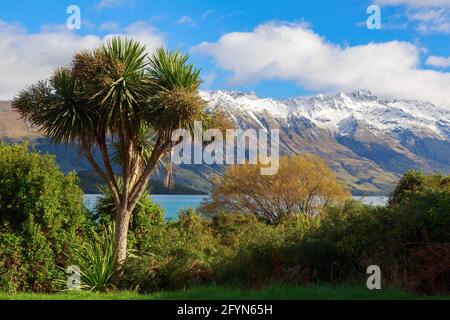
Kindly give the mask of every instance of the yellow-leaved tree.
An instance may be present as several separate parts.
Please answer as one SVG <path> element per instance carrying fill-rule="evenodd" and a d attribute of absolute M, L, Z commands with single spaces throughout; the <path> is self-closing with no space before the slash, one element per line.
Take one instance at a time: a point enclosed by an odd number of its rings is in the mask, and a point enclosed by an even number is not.
<path fill-rule="evenodd" d="M 212 191 L 210 200 L 202 204 L 200 211 L 206 215 L 215 215 L 221 213 L 234 213 L 253 214 L 266 220 L 270 223 L 276 223 L 281 217 L 298 214 L 303 214 L 309 217 L 319 213 L 324 206 L 338 203 L 344 201 L 350 197 L 350 193 L 338 182 L 334 173 L 322 158 L 309 154 L 281 156 L 277 175 L 260 175 L 261 164 L 251 165 L 253 164 L 231 165 L 222 176 L 215 176 L 211 179 Z"/>

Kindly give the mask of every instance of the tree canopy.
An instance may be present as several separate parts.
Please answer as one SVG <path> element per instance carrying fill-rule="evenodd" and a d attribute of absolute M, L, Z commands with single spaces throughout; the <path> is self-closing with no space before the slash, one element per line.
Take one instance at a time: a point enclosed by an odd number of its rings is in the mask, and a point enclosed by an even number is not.
<path fill-rule="evenodd" d="M 260 164 L 256 165 L 245 164 L 230 166 L 223 176 L 217 176 L 212 179 L 212 189 L 211 200 L 203 204 L 201 210 L 204 214 L 230 213 L 234 212 L 248 214 L 254 214 L 272 223 L 276 222 L 282 217 L 297 214 L 302 214 L 309 216 L 316 214 L 326 205 L 332 204 L 347 199 L 350 195 L 336 179 L 335 175 L 325 162 L 319 157 L 307 154 L 286 156 L 281 157 L 278 173 L 274 175 L 260 175 Z"/>
<path fill-rule="evenodd" d="M 115 38 L 92 51 L 85 50 L 75 54 L 71 64 L 57 69 L 48 80 L 39 82 L 20 92 L 13 101 L 14 108 L 30 123 L 56 143 L 78 143 L 83 154 L 111 191 L 116 207 L 116 224 L 117 266 L 116 270 L 119 275 L 126 256 L 127 234 L 132 212 L 146 189 L 151 174 L 163 157 L 168 155 L 177 142 L 171 140 L 172 131 L 179 128 L 192 128 L 195 120 L 210 122 L 211 117 L 204 112 L 206 102 L 199 96 L 200 71 L 188 62 L 188 55 L 174 51 L 168 51 L 162 48 L 149 55 L 145 46 L 131 39 Z M 121 187 L 113 167 L 114 161 L 121 166 Z M 100 152 L 102 163 L 97 162 L 96 152 Z"/>

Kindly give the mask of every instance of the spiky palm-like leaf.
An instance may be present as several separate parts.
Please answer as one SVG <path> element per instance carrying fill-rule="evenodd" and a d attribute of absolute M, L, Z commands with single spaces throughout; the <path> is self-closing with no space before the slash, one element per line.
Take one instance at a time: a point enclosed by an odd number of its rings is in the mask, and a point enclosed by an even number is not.
<path fill-rule="evenodd" d="M 201 82 L 200 77 L 200 70 L 188 63 L 188 55 L 181 54 L 177 51 L 167 51 L 162 48 L 156 50 L 150 59 L 149 68 L 154 94 L 150 102 L 151 107 L 148 114 L 149 120 L 156 129 L 169 131 L 180 128 L 185 128 L 191 126 L 194 120 L 201 120 L 205 105 L 205 101 L 199 96 L 198 89 Z"/>
<path fill-rule="evenodd" d="M 118 38 L 114 38 L 100 49 L 112 60 L 114 67 L 114 72 L 109 80 L 104 83 L 105 87 L 94 97 L 100 100 L 101 109 L 105 111 L 105 121 L 112 126 L 112 129 L 122 126 L 127 130 L 131 130 L 139 128 L 142 112 L 143 102 L 147 99 L 150 93 L 150 80 L 145 70 L 148 63 L 147 58 L 146 48 L 137 42 L 129 39 L 121 40 Z"/>
<path fill-rule="evenodd" d="M 112 278 L 114 273 L 115 255 L 115 228 L 113 223 L 108 224 L 110 225 L 105 226 L 104 230 L 97 233 L 91 241 L 80 248 L 77 254 L 77 261 L 76 261 L 80 268 L 81 274 L 82 288 L 94 291 L 104 292 L 112 287 Z"/>
<path fill-rule="evenodd" d="M 200 70 L 195 68 L 192 64 L 188 63 L 188 54 L 182 54 L 177 51 L 168 51 L 163 48 L 158 48 L 153 54 L 149 61 L 149 71 L 152 80 L 159 88 L 159 90 L 171 90 L 175 88 L 181 88 L 193 90 L 197 90 L 201 84 L 200 75 Z"/>
<path fill-rule="evenodd" d="M 113 220 L 116 210 L 116 205 L 113 197 L 111 192 L 109 188 L 103 185 L 99 185 L 98 188 L 100 195 L 98 199 L 94 210 L 97 217 L 107 222 Z M 145 203 L 145 202 L 148 197 L 148 193 L 143 193 L 138 202 L 135 210 L 139 210 Z M 119 188 L 122 189 L 123 185 L 122 181 L 119 176 L 118 181 Z"/>
<path fill-rule="evenodd" d="M 61 68 L 56 71 L 49 81 L 41 81 L 20 92 L 13 100 L 13 106 L 24 118 L 38 128 L 40 132 L 51 138 L 55 143 L 68 143 L 76 140 L 89 141 L 89 138 L 95 130 L 91 116 L 81 95 L 79 83 L 69 69 Z"/>

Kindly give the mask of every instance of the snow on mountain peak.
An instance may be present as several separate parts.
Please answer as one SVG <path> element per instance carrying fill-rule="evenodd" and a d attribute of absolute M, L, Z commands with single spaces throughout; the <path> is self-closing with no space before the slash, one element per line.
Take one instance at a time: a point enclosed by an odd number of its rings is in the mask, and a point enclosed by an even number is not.
<path fill-rule="evenodd" d="M 372 129 L 387 132 L 395 132 L 399 130 L 409 130 L 426 132 L 436 138 L 443 139 L 450 139 L 450 110 L 436 106 L 431 103 L 411 100 L 383 100 L 366 90 L 358 90 L 348 93 L 343 92 L 332 95 L 325 95 L 321 94 L 310 97 L 303 97 L 281 100 L 277 100 L 270 98 L 259 98 L 253 93 L 247 93 L 232 91 L 202 91 L 201 95 L 209 104 L 210 109 L 221 108 L 232 114 L 236 112 L 245 113 L 254 118 L 264 117 L 268 115 L 276 119 L 286 120 L 299 117 L 307 118 L 316 125 L 335 134 L 344 134 L 350 130 L 345 124 L 354 126 L 355 121 L 365 124 Z"/>

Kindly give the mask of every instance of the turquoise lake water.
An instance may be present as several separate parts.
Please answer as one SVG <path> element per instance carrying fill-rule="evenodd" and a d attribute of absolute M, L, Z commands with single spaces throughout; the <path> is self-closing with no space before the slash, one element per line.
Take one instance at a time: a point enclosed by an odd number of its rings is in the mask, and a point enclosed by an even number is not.
<path fill-rule="evenodd" d="M 172 220 L 176 218 L 180 210 L 183 210 L 191 208 L 198 208 L 202 200 L 209 197 L 202 195 L 151 195 L 154 202 L 159 205 L 164 209 L 165 213 L 165 218 L 168 220 Z M 380 196 L 374 197 L 356 197 L 355 195 L 354 199 L 360 200 L 366 204 L 373 205 L 385 205 L 387 201 L 387 197 Z M 95 206 L 97 199 L 100 196 L 96 194 L 86 194 L 84 199 L 85 205 L 88 209 L 93 210 Z"/>
<path fill-rule="evenodd" d="M 153 202 L 159 205 L 164 209 L 165 213 L 165 217 L 168 221 L 176 218 L 180 210 L 183 210 L 191 208 L 198 208 L 202 200 L 208 197 L 203 195 L 151 195 Z M 100 196 L 96 194 L 85 194 L 84 201 L 85 205 L 89 210 L 93 210 L 95 206 L 97 199 Z"/>

